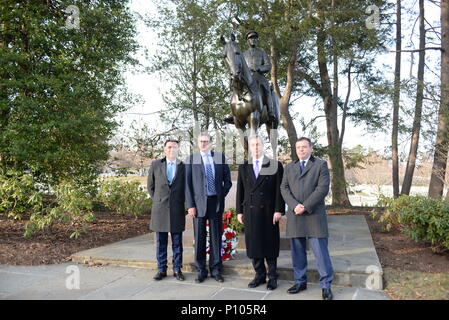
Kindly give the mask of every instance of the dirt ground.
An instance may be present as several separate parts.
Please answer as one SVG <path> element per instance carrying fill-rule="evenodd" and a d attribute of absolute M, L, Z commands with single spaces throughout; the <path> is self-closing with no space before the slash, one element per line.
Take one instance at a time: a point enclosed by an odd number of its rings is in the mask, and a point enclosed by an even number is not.
<path fill-rule="evenodd" d="M 24 226 L 27 220 L 15 221 L 0 215 L 0 264 L 19 265 L 29 265 L 52 264 L 67 262 L 71 254 L 84 250 L 105 245 L 111 243 L 147 233 L 149 232 L 149 214 L 143 215 L 136 219 L 132 216 L 122 216 L 105 212 L 95 212 L 96 219 L 89 227 L 88 232 L 83 234 L 77 239 L 73 238 L 69 239 L 71 232 L 66 230 L 66 226 L 59 224 L 54 225 L 51 231 L 41 232 L 36 233 L 32 238 L 27 239 L 23 237 L 24 230 Z"/>
<path fill-rule="evenodd" d="M 56 225 L 49 231 L 37 233 L 32 239 L 23 238 L 24 226 L 27 221 L 13 221 L 1 215 L 0 219 L 0 264 L 19 265 L 33 265 L 63 263 L 69 261 L 69 256 L 74 253 L 147 233 L 149 229 L 149 215 L 144 215 L 136 219 L 132 216 L 121 216 L 105 212 L 96 212 L 97 220 L 89 227 L 89 232 L 76 239 L 69 239 L 70 232 L 65 230 L 64 226 Z M 350 209 L 344 208 L 328 208 L 328 214 L 362 214 L 366 217 L 381 264 L 385 268 L 433 273 L 449 273 L 449 251 L 438 255 L 432 251 L 430 244 L 422 243 L 417 243 L 396 231 L 383 232 L 380 224 L 370 217 L 372 208 L 362 207 L 354 207 Z"/>
<path fill-rule="evenodd" d="M 416 242 L 399 232 L 394 230 L 387 232 L 383 230 L 382 225 L 372 218 L 371 212 L 374 208 L 366 207 L 353 207 L 349 209 L 341 208 L 328 208 L 328 214 L 364 214 L 367 221 L 380 262 L 383 268 L 390 268 L 407 271 L 417 271 L 431 273 L 445 273 L 449 274 L 449 251 L 437 254 L 433 252 L 430 243 Z"/>

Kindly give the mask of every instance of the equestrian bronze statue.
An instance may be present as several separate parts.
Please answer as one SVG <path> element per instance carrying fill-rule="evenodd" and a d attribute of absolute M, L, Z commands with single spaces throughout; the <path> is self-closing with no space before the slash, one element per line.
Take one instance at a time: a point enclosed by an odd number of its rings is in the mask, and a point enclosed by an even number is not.
<path fill-rule="evenodd" d="M 271 68 L 268 57 L 264 51 L 256 48 L 258 36 L 255 31 L 249 31 L 246 36 L 251 48 L 242 54 L 235 40 L 234 34 L 231 34 L 231 39 L 227 42 L 223 36 L 220 38 L 223 45 L 223 55 L 231 76 L 231 87 L 232 91 L 230 105 L 232 116 L 224 120 L 233 124 L 242 132 L 246 132 L 244 143 L 245 149 L 247 151 L 247 137 L 251 135 L 257 134 L 259 127 L 263 124 L 265 124 L 271 144 L 274 156 L 276 152 L 277 142 L 277 131 L 280 117 L 278 97 L 269 83 L 263 74 L 269 71 Z"/>

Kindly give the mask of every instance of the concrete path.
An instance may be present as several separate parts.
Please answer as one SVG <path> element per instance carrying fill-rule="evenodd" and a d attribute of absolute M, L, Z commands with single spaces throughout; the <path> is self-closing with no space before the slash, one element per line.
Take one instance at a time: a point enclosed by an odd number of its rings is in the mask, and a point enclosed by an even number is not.
<path fill-rule="evenodd" d="M 179 300 L 321 300 L 321 290 L 318 284 L 318 274 L 316 270 L 313 254 L 309 253 L 308 290 L 292 296 L 285 291 L 293 284 L 290 249 L 281 250 L 278 261 L 279 287 L 273 291 L 267 291 L 265 285 L 249 290 L 246 286 L 255 275 L 244 249 L 239 248 L 234 260 L 223 262 L 225 283 L 219 283 L 210 277 L 200 284 L 193 282 L 196 276 L 193 260 L 193 247 L 185 240 L 183 260 L 186 282 L 177 281 L 171 274 L 160 282 L 152 279 L 156 269 L 154 238 L 151 233 L 104 246 L 83 251 L 72 255 L 72 262 L 58 265 L 28 266 L 16 266 L 0 265 L 0 299 L 114 299 Z M 385 300 L 390 298 L 382 289 L 382 270 L 364 216 L 329 216 L 329 248 L 335 272 L 333 286 L 334 300 Z M 169 270 L 171 270 L 171 252 L 169 248 Z M 281 225 L 282 230 L 285 226 L 285 220 Z M 188 235 L 184 235 L 184 240 L 188 239 Z"/>
<path fill-rule="evenodd" d="M 16 266 L 0 265 L 0 299 L 7 300 L 13 299 L 18 300 L 42 299 L 47 300 L 102 300 L 106 299 L 147 300 L 297 300 L 321 300 L 321 290 L 317 284 L 310 283 L 306 291 L 293 295 L 288 294 L 286 290 L 292 285 L 291 281 L 280 280 L 278 289 L 269 292 L 264 285 L 254 289 L 247 289 L 248 280 L 237 277 L 225 276 L 225 282 L 219 283 L 210 277 L 200 284 L 194 283 L 195 273 L 185 273 L 186 281 L 182 282 L 175 279 L 170 275 L 161 281 L 153 281 L 154 270 L 124 267 L 104 266 L 99 267 L 66 263 L 65 264 L 42 266 Z M 383 291 L 337 286 L 333 286 L 334 300 L 388 300 L 388 296 Z"/>
<path fill-rule="evenodd" d="M 329 249 L 334 269 L 334 285 L 357 287 L 378 290 L 383 289 L 382 278 L 382 268 L 376 253 L 369 229 L 364 216 L 348 216 L 328 216 L 329 230 L 330 234 L 329 241 Z M 72 255 L 72 261 L 79 263 L 107 264 L 119 266 L 147 268 L 156 270 L 157 266 L 155 258 L 155 247 L 153 235 L 147 234 L 101 247 L 83 251 Z M 254 276 L 254 271 L 244 249 L 240 246 L 234 260 L 223 262 L 223 274 L 233 276 L 250 279 Z M 293 281 L 293 272 L 288 239 L 281 237 L 281 249 L 278 262 L 279 279 Z M 189 225 L 192 221 L 187 221 L 186 231 L 183 235 L 184 252 L 183 257 L 183 270 L 193 272 L 195 271 L 192 243 L 192 232 Z M 319 275 L 316 269 L 314 254 L 309 250 L 308 255 L 309 268 L 308 281 L 314 283 L 318 283 Z M 281 231 L 285 226 L 284 217 L 281 224 Z M 171 261 L 171 252 L 169 248 L 169 270 Z M 245 240 L 241 236 L 240 241 Z"/>

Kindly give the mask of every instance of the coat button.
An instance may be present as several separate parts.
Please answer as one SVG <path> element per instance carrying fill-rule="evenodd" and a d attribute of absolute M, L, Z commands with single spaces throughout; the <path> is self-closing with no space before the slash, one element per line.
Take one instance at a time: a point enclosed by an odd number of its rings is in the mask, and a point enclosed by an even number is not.
<path fill-rule="evenodd" d="M 260 208 L 264 208 L 264 205 L 261 205 Z"/>
<path fill-rule="evenodd" d="M 260 195 L 263 196 L 265 194 L 262 192 L 260 192 Z"/>
<path fill-rule="evenodd" d="M 251 204 L 250 208 L 254 208 L 253 204 L 252 206 Z"/>

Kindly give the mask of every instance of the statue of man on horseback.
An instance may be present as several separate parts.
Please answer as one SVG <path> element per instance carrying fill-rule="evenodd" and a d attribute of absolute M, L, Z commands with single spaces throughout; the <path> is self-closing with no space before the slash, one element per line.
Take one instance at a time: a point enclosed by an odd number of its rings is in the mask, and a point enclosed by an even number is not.
<path fill-rule="evenodd" d="M 258 35 L 256 31 L 251 31 L 246 34 L 246 38 L 251 48 L 242 53 L 236 42 L 235 35 L 231 33 L 231 39 L 228 41 L 221 35 L 221 41 L 223 45 L 223 57 L 228 68 L 231 78 L 231 91 L 230 108 L 232 113 L 232 117 L 224 119 L 226 122 L 233 123 L 239 132 L 247 134 L 257 134 L 259 127 L 263 124 L 265 124 L 272 147 L 274 155 L 277 147 L 277 130 L 280 118 L 279 109 L 279 101 L 278 97 L 263 74 L 271 70 L 271 66 L 268 55 L 261 49 L 256 48 L 258 40 Z M 243 139 L 245 150 L 247 150 L 247 140 L 246 137 Z"/>
<path fill-rule="evenodd" d="M 262 90 L 263 101 L 266 105 L 268 110 L 268 114 L 271 120 L 275 120 L 275 113 L 273 109 L 273 103 L 271 97 L 271 92 L 270 85 L 264 74 L 268 73 L 271 69 L 271 64 L 268 56 L 264 50 L 257 48 L 259 37 L 257 31 L 250 31 L 246 34 L 246 38 L 250 48 L 243 53 L 246 62 L 251 71 L 255 81 L 259 84 L 259 86 Z"/>
<path fill-rule="evenodd" d="M 245 38 L 249 46 L 249 49 L 243 52 L 243 56 L 249 69 L 250 69 L 253 77 L 257 84 L 257 87 L 261 89 L 263 104 L 266 106 L 269 119 L 271 122 L 277 121 L 275 106 L 273 106 L 272 89 L 265 75 L 267 73 L 271 70 L 271 65 L 269 57 L 265 51 L 257 47 L 259 40 L 259 36 L 257 32 L 253 30 L 247 32 Z M 224 119 L 228 123 L 234 123 L 233 116 L 229 116 Z"/>

